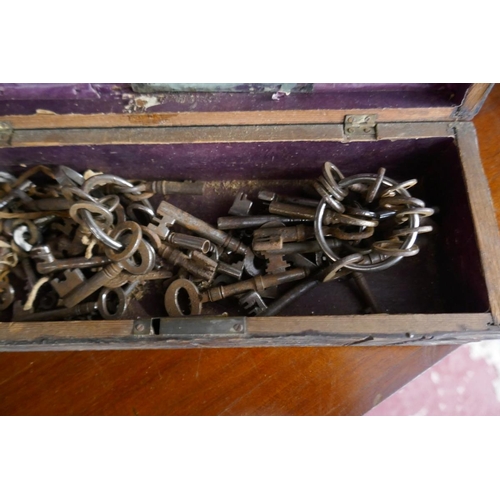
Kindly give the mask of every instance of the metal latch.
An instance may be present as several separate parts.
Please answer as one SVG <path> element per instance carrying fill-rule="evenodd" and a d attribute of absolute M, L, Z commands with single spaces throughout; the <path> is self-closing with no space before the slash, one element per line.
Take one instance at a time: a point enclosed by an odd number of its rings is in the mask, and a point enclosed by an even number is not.
<path fill-rule="evenodd" d="M 5 122 L 0 122 L 0 146 L 8 146 L 11 144 L 11 140 L 13 135 L 13 128 L 9 123 Z"/>
<path fill-rule="evenodd" d="M 181 338 L 214 336 L 231 337 L 245 335 L 247 332 L 246 317 L 219 317 L 201 316 L 199 317 L 188 317 L 176 318 L 172 317 L 164 318 L 153 318 L 136 320 L 133 325 L 132 334 L 141 336 L 148 335 L 157 335 L 167 338 Z"/>
<path fill-rule="evenodd" d="M 376 124 L 377 115 L 346 115 L 344 123 L 344 137 L 348 140 L 373 140 L 377 139 L 377 133 Z"/>

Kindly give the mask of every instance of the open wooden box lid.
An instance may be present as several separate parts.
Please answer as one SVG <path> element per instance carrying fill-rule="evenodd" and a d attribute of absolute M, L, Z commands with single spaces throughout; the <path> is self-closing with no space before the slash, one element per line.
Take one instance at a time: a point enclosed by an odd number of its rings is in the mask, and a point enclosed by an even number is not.
<path fill-rule="evenodd" d="M 378 122 L 420 122 L 470 120 L 479 110 L 492 86 L 491 84 L 371 84 L 335 84 L 331 83 L 297 84 L 262 83 L 258 84 L 88 84 L 0 84 L 0 122 L 14 129 L 148 127 L 215 125 L 258 125 L 343 123 L 348 115 L 373 115 Z"/>

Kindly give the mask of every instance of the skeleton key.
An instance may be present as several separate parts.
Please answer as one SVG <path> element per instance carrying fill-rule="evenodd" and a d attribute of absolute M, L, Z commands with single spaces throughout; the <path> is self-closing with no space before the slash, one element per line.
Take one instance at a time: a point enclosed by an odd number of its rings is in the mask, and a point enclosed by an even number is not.
<path fill-rule="evenodd" d="M 161 221 L 166 225 L 170 225 L 176 222 L 186 228 L 200 235 L 221 246 L 244 256 L 248 248 L 242 242 L 222 231 L 213 227 L 205 222 L 178 208 L 163 200 L 157 209 L 157 213 L 164 218 L 165 222 Z"/>
<path fill-rule="evenodd" d="M 95 302 L 91 302 L 80 304 L 70 308 L 63 308 L 40 312 L 34 312 L 24 311 L 21 302 L 18 301 L 14 303 L 13 314 L 13 321 L 20 322 L 52 321 L 63 320 L 73 317 L 86 316 L 97 310 L 97 305 Z"/>
<path fill-rule="evenodd" d="M 121 318 L 126 311 L 128 307 L 130 297 L 133 292 L 141 282 L 139 281 L 135 281 L 122 288 L 112 288 L 106 287 L 101 290 L 97 303 L 98 310 L 103 319 L 110 320 Z M 114 295 L 119 300 L 114 305 L 110 297 Z"/>
<path fill-rule="evenodd" d="M 33 247 L 30 253 L 33 258 L 40 261 L 35 265 L 39 274 L 48 274 L 55 271 L 60 271 L 68 269 L 101 267 L 110 263 L 111 259 L 105 256 L 94 256 L 90 258 L 79 257 L 64 259 L 56 259 L 48 245 L 43 245 L 41 246 Z"/>
<path fill-rule="evenodd" d="M 276 275 L 259 276 L 243 281 L 225 286 L 220 286 L 212 288 L 200 294 L 199 290 L 193 282 L 185 279 L 179 279 L 171 283 L 165 294 L 165 307 L 169 315 L 174 317 L 192 315 L 199 315 L 202 311 L 202 304 L 206 302 L 213 302 L 218 301 L 230 296 L 253 290 L 258 292 L 269 287 L 275 286 L 292 281 L 299 280 L 307 276 L 308 271 L 303 269 L 295 269 Z M 188 304 L 183 304 L 179 302 L 179 297 L 181 290 L 186 294 L 189 300 Z"/>
<path fill-rule="evenodd" d="M 200 258 L 196 261 L 190 258 L 181 251 L 169 245 L 160 245 L 158 249 L 158 255 L 166 260 L 170 264 L 173 266 L 179 266 L 198 278 L 201 278 L 208 281 L 212 280 L 216 271 L 217 263 L 200 253 L 209 260 L 200 264 Z M 194 254 L 193 250 L 193 254 L 198 256 L 198 254 Z"/>
<path fill-rule="evenodd" d="M 95 274 L 87 281 L 83 283 L 63 298 L 63 302 L 66 307 L 71 307 L 81 302 L 100 288 L 107 285 L 108 282 L 119 275 L 123 269 L 133 274 L 144 274 L 151 271 L 154 266 L 155 260 L 155 253 L 153 247 L 146 241 L 142 239 L 142 233 L 138 236 L 139 242 L 138 249 L 130 255 L 130 250 L 136 247 L 136 243 L 135 238 L 130 238 L 124 249 L 117 254 L 115 254 L 112 249 L 106 248 L 108 255 L 112 260 L 117 259 L 122 259 L 113 262 L 105 267 L 99 272 Z M 139 263 L 134 260 L 137 255 Z M 136 223 L 128 222 L 129 225 Z M 115 231 L 119 229 L 118 225 Z"/>

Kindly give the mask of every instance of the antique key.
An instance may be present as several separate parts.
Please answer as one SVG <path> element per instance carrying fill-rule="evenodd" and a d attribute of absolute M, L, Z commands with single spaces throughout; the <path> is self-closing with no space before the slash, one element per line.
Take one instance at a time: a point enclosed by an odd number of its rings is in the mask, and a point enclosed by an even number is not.
<path fill-rule="evenodd" d="M 141 282 L 139 281 L 129 283 L 129 284 L 123 288 L 112 288 L 106 287 L 101 290 L 97 303 L 98 310 L 103 319 L 110 320 L 121 318 L 128 308 L 129 300 L 130 296 Z M 110 298 L 114 295 L 117 301 L 114 305 Z"/>
<path fill-rule="evenodd" d="M 90 302 L 76 305 L 76 306 L 39 312 L 30 312 L 24 311 L 21 302 L 14 302 L 13 321 L 25 322 L 50 321 L 64 320 L 73 317 L 86 316 L 91 314 L 97 310 L 97 304 L 94 302 Z"/>
<path fill-rule="evenodd" d="M 218 301 L 230 296 L 253 290 L 258 292 L 270 287 L 277 286 L 284 283 L 302 279 L 308 275 L 308 271 L 304 269 L 294 269 L 280 274 L 259 276 L 243 281 L 225 286 L 220 286 L 212 288 L 200 294 L 199 290 L 193 282 L 185 279 L 179 279 L 175 281 L 170 285 L 165 294 L 165 307 L 169 316 L 199 315 L 202 311 L 202 304 L 205 302 L 213 302 Z M 183 294 L 188 297 L 189 304 L 184 306 L 179 296 Z"/>
<path fill-rule="evenodd" d="M 155 260 L 155 253 L 151 245 L 141 238 L 142 232 L 137 238 L 130 238 L 124 249 L 118 253 L 114 253 L 113 249 L 106 248 L 108 256 L 114 261 L 94 275 L 63 298 L 63 302 L 66 307 L 72 307 L 79 303 L 120 274 L 123 269 L 133 274 L 144 274 L 152 270 Z M 118 237 L 127 225 L 117 226 L 112 237 Z M 135 263 L 136 251 L 140 263 Z M 128 224 L 137 224 L 129 222 Z"/>
<path fill-rule="evenodd" d="M 61 271 L 67 269 L 101 267 L 110 263 L 111 259 L 105 256 L 94 256 L 90 258 L 81 257 L 77 257 L 65 259 L 56 259 L 48 245 L 41 245 L 43 246 L 32 247 L 31 254 L 34 259 L 41 261 L 36 264 L 37 271 L 41 274 L 48 274 L 57 271 Z"/>
<path fill-rule="evenodd" d="M 240 254 L 245 255 L 247 248 L 242 242 L 222 231 L 213 227 L 205 222 L 178 208 L 163 200 L 158 207 L 157 213 L 165 218 L 167 224 L 172 225 L 176 222 L 186 228 L 206 238 L 222 247 Z"/>

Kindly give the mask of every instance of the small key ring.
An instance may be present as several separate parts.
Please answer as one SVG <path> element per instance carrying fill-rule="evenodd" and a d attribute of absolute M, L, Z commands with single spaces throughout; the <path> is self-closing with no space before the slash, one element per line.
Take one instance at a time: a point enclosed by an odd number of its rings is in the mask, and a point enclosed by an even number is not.
<path fill-rule="evenodd" d="M 114 218 L 111 210 L 102 204 L 97 202 L 91 202 L 84 201 L 75 203 L 70 207 L 69 212 L 70 217 L 76 222 L 80 225 L 85 225 L 86 222 L 79 213 L 80 210 L 84 210 L 88 214 L 95 214 L 103 217 L 104 223 L 107 227 L 111 226 Z"/>
<path fill-rule="evenodd" d="M 408 257 L 416 255 L 419 253 L 419 248 L 416 244 L 407 249 L 400 248 L 401 242 L 398 240 L 382 240 L 384 241 L 379 241 L 372 244 L 372 249 L 381 254 L 386 255 L 400 257 Z"/>
<path fill-rule="evenodd" d="M 120 243 L 121 247 L 118 252 L 114 248 L 108 247 L 105 248 L 105 253 L 107 257 L 116 262 L 125 260 L 133 256 L 133 255 L 137 250 L 142 240 L 142 231 L 140 226 L 136 223 L 132 221 L 127 221 L 116 226 L 109 235 L 109 238 L 114 241 Z M 128 238 L 126 245 L 119 241 L 127 233 L 131 233 Z"/>
<path fill-rule="evenodd" d="M 398 183 L 393 186 L 386 189 L 381 193 L 380 197 L 382 198 L 395 196 L 396 192 L 410 196 L 407 190 L 416 185 L 418 181 L 415 179 L 411 179 L 400 183 Z"/>
<path fill-rule="evenodd" d="M 345 207 L 337 200 L 332 197 L 324 188 L 319 182 L 313 180 L 312 184 L 320 196 L 329 204 L 331 208 L 337 212 L 342 213 L 345 211 Z"/>
<path fill-rule="evenodd" d="M 364 260 L 364 256 L 358 253 L 352 254 L 343 258 L 339 260 L 334 264 L 328 268 L 329 270 L 327 275 L 322 279 L 323 283 L 331 281 L 335 279 L 338 272 L 343 268 L 349 265 L 359 263 Z"/>

